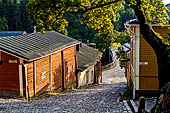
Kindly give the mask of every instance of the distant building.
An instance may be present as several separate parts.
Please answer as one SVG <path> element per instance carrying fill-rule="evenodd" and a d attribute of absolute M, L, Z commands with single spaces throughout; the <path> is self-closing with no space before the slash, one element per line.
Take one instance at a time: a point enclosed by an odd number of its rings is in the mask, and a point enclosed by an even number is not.
<path fill-rule="evenodd" d="M 87 46 L 87 45 L 82 43 L 82 44 L 79 45 L 80 49 L 77 51 L 76 52 L 77 57 L 78 73 L 78 87 L 90 84 L 97 83 L 101 83 L 102 81 L 102 72 L 101 61 L 102 53 L 96 50 L 95 50 L 91 47 Z"/>
<path fill-rule="evenodd" d="M 23 35 L 28 34 L 24 31 L 0 31 L 0 37 L 13 36 Z"/>

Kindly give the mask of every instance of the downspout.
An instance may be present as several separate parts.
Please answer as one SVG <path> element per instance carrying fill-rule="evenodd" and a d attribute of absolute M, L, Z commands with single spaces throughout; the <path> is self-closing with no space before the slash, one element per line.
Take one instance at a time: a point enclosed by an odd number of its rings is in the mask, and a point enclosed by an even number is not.
<path fill-rule="evenodd" d="M 135 57 L 136 55 L 136 60 L 135 64 L 136 70 L 135 68 L 136 72 L 135 70 L 136 85 L 136 90 L 139 90 L 139 84 L 140 86 L 139 81 L 139 66 L 140 58 L 139 60 L 140 54 L 140 27 L 138 26 L 136 26 L 136 37 L 135 35 L 136 40 L 135 38 L 136 44 L 136 48 L 135 46 L 136 50 L 136 54 Z"/>

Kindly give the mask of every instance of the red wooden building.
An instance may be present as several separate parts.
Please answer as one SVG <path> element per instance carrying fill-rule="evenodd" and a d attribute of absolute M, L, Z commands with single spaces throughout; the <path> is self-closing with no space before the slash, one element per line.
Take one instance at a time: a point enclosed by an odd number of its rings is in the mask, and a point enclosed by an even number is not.
<path fill-rule="evenodd" d="M 76 82 L 76 71 L 77 67 L 76 60 L 76 45 L 80 43 L 80 42 L 76 40 L 53 31 L 49 31 L 44 34 L 38 33 L 34 33 L 25 35 L 17 36 L 4 37 L 0 37 L 0 92 L 7 94 L 16 94 L 20 96 L 24 96 L 27 97 L 28 95 L 32 96 L 40 93 L 44 91 L 49 89 L 53 89 L 64 88 Z"/>

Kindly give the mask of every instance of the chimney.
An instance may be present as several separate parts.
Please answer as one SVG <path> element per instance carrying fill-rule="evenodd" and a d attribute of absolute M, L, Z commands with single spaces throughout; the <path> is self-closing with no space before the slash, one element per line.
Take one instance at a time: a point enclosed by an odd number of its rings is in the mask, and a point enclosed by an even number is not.
<path fill-rule="evenodd" d="M 34 33 L 36 33 L 36 26 L 34 26 Z"/>

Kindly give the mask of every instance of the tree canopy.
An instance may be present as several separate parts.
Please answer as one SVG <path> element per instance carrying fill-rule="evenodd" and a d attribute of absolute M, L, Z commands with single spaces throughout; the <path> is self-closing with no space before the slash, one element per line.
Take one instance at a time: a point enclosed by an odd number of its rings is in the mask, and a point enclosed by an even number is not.
<path fill-rule="evenodd" d="M 4 31 L 8 30 L 8 26 L 7 22 L 8 22 L 6 18 L 4 17 L 2 18 L 0 18 L 0 31 Z"/>
<path fill-rule="evenodd" d="M 27 4 L 28 11 L 30 14 L 30 18 L 34 21 L 35 21 L 37 25 L 37 29 L 39 29 L 42 33 L 46 30 L 57 30 L 61 32 L 64 31 L 66 26 L 68 26 L 68 22 L 63 18 L 63 14 L 68 13 L 82 13 L 81 22 L 87 25 L 88 27 L 92 28 L 97 32 L 102 32 L 106 33 L 111 32 L 113 31 L 114 23 L 116 20 L 116 15 L 117 11 L 123 7 L 125 3 L 125 2 L 130 6 L 135 6 L 135 5 L 139 7 L 145 17 L 145 22 L 148 23 L 168 24 L 167 18 L 168 20 L 169 18 L 167 12 L 168 10 L 162 2 L 161 0 L 30 0 L 28 6 Z"/>
<path fill-rule="evenodd" d="M 1 0 L 0 3 L 0 18 L 6 18 L 7 20 L 8 30 L 16 30 L 16 31 L 20 30 L 24 30 L 28 32 L 30 32 L 30 26 L 31 26 L 30 22 L 28 18 L 28 15 L 26 11 L 26 5 L 28 1 L 29 0 Z"/>

